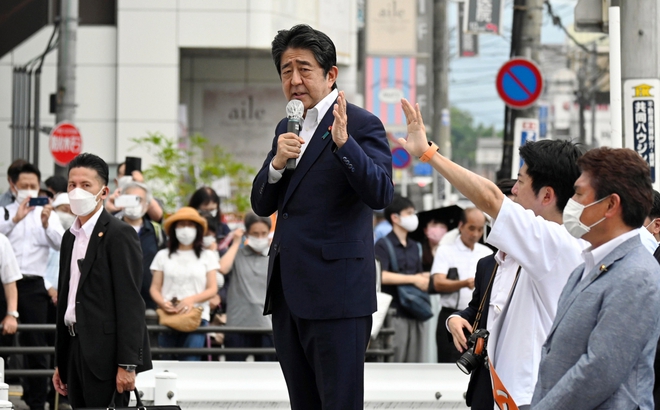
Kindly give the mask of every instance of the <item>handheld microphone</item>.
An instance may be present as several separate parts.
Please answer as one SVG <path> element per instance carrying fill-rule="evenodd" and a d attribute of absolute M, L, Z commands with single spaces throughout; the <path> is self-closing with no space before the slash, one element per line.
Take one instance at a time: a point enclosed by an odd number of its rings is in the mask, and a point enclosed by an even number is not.
<path fill-rule="evenodd" d="M 304 107 L 303 103 L 299 100 L 294 99 L 289 101 L 286 107 L 286 111 L 288 120 L 287 127 L 287 132 L 291 132 L 299 136 L 303 121 Z M 294 170 L 296 167 L 296 158 L 291 158 L 287 160 L 286 169 L 290 170 Z"/>

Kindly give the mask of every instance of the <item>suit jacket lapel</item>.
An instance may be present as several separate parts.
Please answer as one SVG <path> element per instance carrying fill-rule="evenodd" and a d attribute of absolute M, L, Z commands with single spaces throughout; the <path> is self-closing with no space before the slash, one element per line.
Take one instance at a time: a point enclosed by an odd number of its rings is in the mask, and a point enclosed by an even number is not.
<path fill-rule="evenodd" d="M 60 258 L 66 258 L 64 262 L 63 270 L 59 272 L 60 276 L 58 280 L 59 297 L 58 306 L 62 300 L 64 302 L 62 311 L 66 311 L 66 302 L 68 299 L 70 277 L 71 261 L 71 257 L 75 236 L 69 232 L 66 232 L 63 238 L 61 249 Z M 62 318 L 64 315 L 62 312 Z"/>
<path fill-rule="evenodd" d="M 81 288 L 83 283 L 87 277 L 95 260 L 97 250 L 105 234 L 109 220 L 109 218 L 114 218 L 107 211 L 103 210 L 102 211 L 90 237 L 84 260 L 80 266 L 80 270 L 81 274 L 78 286 L 78 292 Z M 71 261 L 71 263 L 77 263 L 77 261 Z"/>
<path fill-rule="evenodd" d="M 639 243 L 638 237 L 634 237 L 627 240 L 618 246 L 599 263 L 595 265 L 583 280 L 582 275 L 584 266 L 582 263 L 572 274 L 564 290 L 573 289 L 567 295 L 565 300 L 559 304 L 556 316 L 551 329 L 548 335 L 548 339 L 552 334 L 556 327 L 577 297 L 583 291 L 601 276 L 605 275 L 615 262 L 624 257 L 633 247 Z"/>
<path fill-rule="evenodd" d="M 306 174 L 325 148 L 333 140 L 330 133 L 323 139 L 323 135 L 328 131 L 334 120 L 332 111 L 333 104 L 326 114 L 320 122 L 303 155 L 297 165 L 296 169 L 292 172 L 283 203 L 285 204 L 291 196 L 302 179 Z"/>

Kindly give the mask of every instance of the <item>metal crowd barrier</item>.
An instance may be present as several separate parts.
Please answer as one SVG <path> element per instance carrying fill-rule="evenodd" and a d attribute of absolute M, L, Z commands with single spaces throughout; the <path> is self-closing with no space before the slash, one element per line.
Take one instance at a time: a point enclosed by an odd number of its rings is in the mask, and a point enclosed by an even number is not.
<path fill-rule="evenodd" d="M 216 347 L 192 348 L 166 348 L 154 346 L 151 349 L 152 359 L 156 359 L 163 354 L 219 355 L 242 354 L 247 355 L 275 355 L 275 348 L 238 348 Z M 372 342 L 376 347 L 367 348 L 366 354 L 367 358 L 374 358 L 378 361 L 390 361 L 394 353 L 394 349 L 388 341 L 394 333 L 394 329 L 389 327 L 380 329 L 377 343 Z M 272 329 L 220 326 L 205 326 L 197 329 L 192 333 L 237 333 L 260 334 L 272 334 Z M 34 347 L 18 346 L 0 346 L 0 356 L 6 357 L 15 354 L 42 354 L 55 355 L 55 346 Z M 53 369 L 9 369 L 5 370 L 5 377 L 52 377 Z M 19 324 L 16 332 L 54 332 L 56 327 L 54 324 Z M 147 330 L 150 334 L 169 331 L 169 327 L 158 325 L 147 325 Z"/>

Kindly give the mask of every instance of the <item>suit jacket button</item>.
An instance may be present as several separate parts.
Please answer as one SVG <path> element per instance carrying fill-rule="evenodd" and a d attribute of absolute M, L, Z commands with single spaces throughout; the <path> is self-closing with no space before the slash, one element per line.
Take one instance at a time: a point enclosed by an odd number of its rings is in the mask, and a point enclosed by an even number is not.
<path fill-rule="evenodd" d="M 289 217 L 288 213 L 283 213 L 282 218 L 284 219 L 288 219 L 288 215 Z"/>

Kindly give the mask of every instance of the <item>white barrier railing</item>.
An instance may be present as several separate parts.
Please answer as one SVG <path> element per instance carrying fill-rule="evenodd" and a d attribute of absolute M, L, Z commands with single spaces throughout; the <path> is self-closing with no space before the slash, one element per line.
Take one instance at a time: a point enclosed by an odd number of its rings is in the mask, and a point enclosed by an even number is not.
<path fill-rule="evenodd" d="M 156 399 L 158 404 L 178 404 L 183 408 L 208 409 L 237 408 L 245 410 L 270 408 L 289 409 L 287 389 L 278 362 L 198 362 L 154 361 L 154 369 L 140 374 L 137 379 L 137 388 L 142 394 L 143 401 L 152 402 Z M 464 396 L 469 378 L 453 364 L 411 364 L 389 363 L 365 363 L 365 408 L 416 409 L 469 409 L 465 404 Z M 169 376 L 162 373 L 169 372 Z"/>

